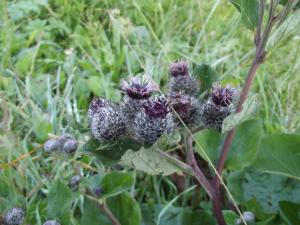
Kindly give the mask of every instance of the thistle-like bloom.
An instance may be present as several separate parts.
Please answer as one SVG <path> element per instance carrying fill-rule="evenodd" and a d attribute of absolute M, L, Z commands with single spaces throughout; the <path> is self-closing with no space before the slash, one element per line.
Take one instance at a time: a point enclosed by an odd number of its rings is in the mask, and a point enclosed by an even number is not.
<path fill-rule="evenodd" d="M 173 125 L 172 117 L 169 111 L 168 105 L 166 100 L 162 97 L 155 97 L 157 98 L 150 99 L 137 114 L 133 122 L 133 127 L 134 133 L 137 138 L 145 143 L 149 144 L 153 144 L 164 132 L 171 132 Z"/>
<path fill-rule="evenodd" d="M 129 77 L 128 81 L 124 80 L 122 80 L 121 85 L 121 89 L 125 94 L 123 98 L 123 100 L 121 104 L 121 109 L 125 116 L 126 116 L 127 120 L 132 122 L 137 112 L 142 108 L 145 103 L 150 97 L 152 93 L 159 90 L 159 88 L 155 83 L 155 82 L 144 76 L 145 77 L 130 76 L 132 77 Z"/>
<path fill-rule="evenodd" d="M 126 120 L 123 114 L 117 106 L 105 106 L 107 107 L 103 107 L 93 114 L 92 113 L 90 125 L 92 135 L 97 139 L 101 141 L 106 140 L 114 140 L 126 132 Z"/>
<path fill-rule="evenodd" d="M 4 218 L 5 222 L 5 224 L 10 225 L 19 225 L 23 223 L 24 221 L 25 214 L 25 210 L 22 208 L 12 208 L 6 213 Z"/>
<path fill-rule="evenodd" d="M 227 116 L 231 114 L 234 109 L 234 103 L 237 97 L 237 93 L 236 90 L 228 86 L 226 87 L 222 87 L 219 85 L 214 85 L 209 98 L 205 104 L 204 104 L 202 109 L 201 112 L 202 121 L 205 127 L 212 128 L 220 129 L 222 126 L 223 121 Z"/>
<path fill-rule="evenodd" d="M 200 83 L 199 82 L 194 76 L 190 75 L 189 71 L 188 70 L 188 65 L 186 61 L 185 60 L 181 60 L 171 64 L 169 72 L 171 77 L 169 85 L 169 91 L 172 92 L 178 92 L 183 91 L 188 95 L 194 96 L 198 94 L 199 90 Z"/>
<path fill-rule="evenodd" d="M 129 97 L 133 99 L 148 99 L 151 95 L 154 92 L 159 90 L 159 88 L 155 82 L 148 78 L 144 76 L 145 77 L 140 77 L 134 76 L 136 77 L 131 76 L 128 80 L 129 81 L 123 80 L 121 82 L 121 90 Z"/>
<path fill-rule="evenodd" d="M 171 108 L 176 112 L 174 116 L 176 119 L 176 123 L 178 126 L 182 126 L 182 124 L 181 120 L 187 125 L 195 125 L 200 122 L 201 105 L 199 101 L 193 97 L 191 96 L 186 95 L 182 92 L 177 92 L 179 93 L 170 93 L 169 96 L 169 103 Z M 180 119 L 178 117 L 179 115 Z"/>

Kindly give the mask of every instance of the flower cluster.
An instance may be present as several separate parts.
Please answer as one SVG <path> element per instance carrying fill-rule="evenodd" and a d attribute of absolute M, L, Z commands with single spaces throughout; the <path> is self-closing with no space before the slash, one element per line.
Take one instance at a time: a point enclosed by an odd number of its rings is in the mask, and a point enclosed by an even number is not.
<path fill-rule="evenodd" d="M 201 126 L 220 129 L 224 118 L 230 114 L 234 108 L 234 99 L 236 94 L 233 88 L 229 87 L 222 87 L 219 85 L 214 85 L 207 100 L 201 101 L 198 96 L 200 89 L 200 82 L 190 73 L 187 61 L 183 60 L 179 60 L 171 64 L 169 71 L 170 75 L 169 90 L 166 96 L 154 94 L 159 91 L 159 87 L 152 80 L 147 77 L 131 76 L 126 80 L 122 80 L 120 89 L 124 95 L 121 104 L 116 104 L 102 98 L 97 98 L 92 101 L 89 106 L 88 115 L 91 133 L 95 138 L 101 141 L 108 140 L 115 140 L 123 136 L 128 136 L 146 144 L 153 144 L 164 132 L 169 133 L 176 129 L 180 129 L 184 124 L 189 127 L 196 126 Z"/>
<path fill-rule="evenodd" d="M 44 145 L 44 151 L 48 153 L 56 151 L 61 151 L 69 154 L 73 153 L 77 150 L 78 146 L 78 142 L 72 135 L 68 134 L 63 134 L 56 139 L 52 139 L 47 141 Z"/>

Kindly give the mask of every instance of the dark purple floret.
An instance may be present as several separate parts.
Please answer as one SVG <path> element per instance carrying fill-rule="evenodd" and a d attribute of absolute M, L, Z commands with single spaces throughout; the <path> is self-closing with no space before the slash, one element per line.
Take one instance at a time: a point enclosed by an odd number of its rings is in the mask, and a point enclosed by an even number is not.
<path fill-rule="evenodd" d="M 94 98 L 91 102 L 89 106 L 89 111 L 90 109 L 91 113 L 95 113 L 98 109 L 104 107 L 108 105 L 108 101 L 105 99 L 98 97 L 99 98 Z"/>
<path fill-rule="evenodd" d="M 211 98 L 214 104 L 224 107 L 225 107 L 229 106 L 232 102 L 233 101 L 233 97 L 234 93 L 233 94 L 233 89 L 229 88 L 230 87 L 226 87 L 224 88 L 219 86 L 215 86 L 212 91 Z"/>
<path fill-rule="evenodd" d="M 170 101 L 170 105 L 178 114 L 181 118 L 187 118 L 190 114 L 191 106 L 191 102 L 188 96 L 185 95 L 181 92 L 177 92 L 179 93 L 172 93 L 169 95 Z"/>
<path fill-rule="evenodd" d="M 175 77 L 180 76 L 188 76 L 189 74 L 188 65 L 187 61 L 183 60 L 179 60 L 179 61 L 172 63 L 170 66 L 169 72 L 171 76 Z"/>
<path fill-rule="evenodd" d="M 154 91 L 156 91 L 159 89 L 157 85 L 151 80 L 145 77 L 131 77 L 127 80 L 129 81 L 122 80 L 121 85 L 121 90 L 128 96 L 133 99 L 148 99 Z"/>
<path fill-rule="evenodd" d="M 158 98 L 153 101 L 150 101 L 144 105 L 144 108 L 147 115 L 151 118 L 165 118 L 169 111 L 166 100 L 162 98 Z"/>

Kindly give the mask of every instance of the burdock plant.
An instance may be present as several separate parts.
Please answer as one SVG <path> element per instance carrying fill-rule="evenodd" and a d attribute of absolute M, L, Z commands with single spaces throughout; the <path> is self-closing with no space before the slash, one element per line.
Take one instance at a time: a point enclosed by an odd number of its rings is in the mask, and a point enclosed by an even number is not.
<path fill-rule="evenodd" d="M 297 1 L 276 1 L 271 0 L 268 7 L 265 0 L 253 1 L 246 3 L 235 3 L 235 5 L 247 20 L 247 26 L 255 31 L 254 39 L 256 51 L 243 88 L 240 92 L 229 85 L 221 85 L 221 81 L 205 83 L 205 87 L 209 86 L 209 89 L 201 88 L 201 83 L 206 82 L 205 79 L 197 79 L 200 78 L 184 58 L 171 63 L 169 70 L 170 80 L 168 86 L 167 94 L 163 95 L 158 86 L 149 77 L 131 76 L 127 79 L 122 80 L 120 88 L 124 96 L 120 103 L 112 103 L 102 98 L 91 102 L 88 115 L 89 119 L 91 134 L 102 143 L 108 140 L 118 141 L 125 137 L 134 140 L 144 147 L 134 154 L 131 146 L 127 148 L 123 145 L 125 156 L 128 152 L 133 159 L 131 165 L 144 171 L 150 169 L 161 171 L 161 158 L 186 174 L 192 176 L 204 189 L 212 203 L 214 215 L 219 225 L 226 225 L 222 210 L 224 199 L 221 191 L 222 175 L 230 146 L 235 135 L 236 127 L 243 120 L 242 116 L 247 114 L 242 110 L 246 101 L 258 67 L 263 63 L 266 57 L 266 46 L 272 29 L 281 25 L 296 5 Z M 216 167 L 212 166 L 214 174 L 209 174 L 213 171 L 203 171 L 198 162 L 195 155 L 194 145 L 197 141 L 193 133 L 203 129 L 214 129 L 220 133 L 227 118 L 233 120 L 229 131 L 226 135 Z M 161 136 L 167 137 L 177 132 L 181 134 L 180 147 L 181 153 L 185 155 L 179 159 L 161 150 L 159 140 Z M 246 220 L 254 221 L 254 215 L 243 214 L 235 204 L 236 211 L 241 216 L 237 223 L 246 225 Z M 106 212 L 113 224 L 120 224 L 106 207 Z M 158 161 L 153 168 L 148 165 L 153 165 L 151 156 L 155 156 Z M 284 5 L 282 11 L 275 9 L 280 2 Z M 212 164 L 208 156 L 203 157 L 206 161 Z M 246 14 L 254 11 L 255 16 Z M 247 8 L 250 4 L 254 4 L 251 9 Z M 268 8 L 269 13 L 263 13 Z M 231 201 L 231 195 L 227 195 Z M 150 156 L 145 155 L 148 151 Z"/>

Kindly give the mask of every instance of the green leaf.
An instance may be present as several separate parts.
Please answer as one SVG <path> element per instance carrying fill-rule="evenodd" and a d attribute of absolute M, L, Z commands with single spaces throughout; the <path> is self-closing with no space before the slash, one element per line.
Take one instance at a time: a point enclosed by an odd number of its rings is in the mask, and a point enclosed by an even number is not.
<path fill-rule="evenodd" d="M 108 141 L 102 142 L 102 143 L 97 140 L 92 138 L 87 142 L 85 143 L 83 147 L 83 151 L 85 151 L 93 153 L 96 157 L 100 159 L 103 164 L 108 165 L 118 162 L 121 158 L 124 153 L 130 149 L 134 151 L 138 151 L 142 145 L 132 139 L 126 138 L 121 139 L 114 141 Z"/>
<path fill-rule="evenodd" d="M 103 197 L 107 197 L 106 198 L 117 195 L 129 189 L 133 186 L 134 182 L 134 179 L 132 174 L 120 172 L 112 172 L 107 174 L 103 177 L 101 187 L 103 191 Z"/>
<path fill-rule="evenodd" d="M 141 211 L 138 203 L 127 193 L 123 193 L 121 194 L 107 199 L 107 203 L 110 209 L 115 216 L 120 222 L 123 225 L 140 225 L 142 219 L 141 215 Z"/>
<path fill-rule="evenodd" d="M 39 119 L 34 119 L 33 122 L 33 131 L 38 141 L 41 143 L 47 140 L 48 138 L 48 133 L 50 133 L 51 132 L 53 128 L 51 123 L 45 120 Z"/>
<path fill-rule="evenodd" d="M 269 135 L 263 138 L 258 152 L 257 157 L 253 166 L 257 169 L 263 171 L 277 174 L 281 174 L 295 179 L 300 180 L 300 156 L 299 152 L 300 146 L 300 135 L 292 134 L 277 134 L 275 135 Z"/>
<path fill-rule="evenodd" d="M 88 83 L 89 87 L 92 92 L 97 96 L 101 96 L 103 92 L 102 87 L 102 85 L 101 85 L 103 81 L 99 76 L 91 76 L 90 78 L 89 76 Z"/>
<path fill-rule="evenodd" d="M 293 225 L 300 224 L 300 214 L 299 216 L 300 208 L 300 204 L 296 204 L 291 202 L 285 201 L 281 201 L 283 202 L 279 202 L 279 209 L 280 215 L 283 221 L 287 223 L 287 225 Z"/>
<path fill-rule="evenodd" d="M 176 167 L 161 156 L 161 154 L 157 151 L 153 149 L 146 149 L 142 148 L 142 149 L 136 152 L 135 152 L 131 150 L 128 151 L 122 156 L 121 161 L 123 164 L 134 168 L 152 175 L 169 175 L 175 173 L 180 173 L 181 171 Z"/>
<path fill-rule="evenodd" d="M 222 212 L 227 225 L 233 225 L 237 224 L 235 222 L 239 217 L 236 213 L 230 210 L 223 210 Z"/>
<path fill-rule="evenodd" d="M 242 21 L 246 27 L 252 30 L 254 30 L 258 22 L 259 6 L 259 4 L 257 0 L 230 0 L 233 5 L 240 11 L 241 15 Z"/>
<path fill-rule="evenodd" d="M 262 133 L 262 125 L 260 120 L 253 120 L 255 119 L 244 122 L 238 127 L 232 143 L 229 150 L 229 154 L 225 163 L 226 168 L 233 170 L 236 170 L 244 168 L 252 164 L 255 159 L 259 144 Z M 213 163 L 216 164 L 225 138 L 225 134 L 221 134 L 215 130 L 209 129 L 211 130 L 204 130 L 196 134 L 195 136 L 200 146 L 196 145 L 196 150 L 205 160 L 205 156 L 202 150 L 205 152 Z"/>
<path fill-rule="evenodd" d="M 215 225 L 216 223 L 214 217 L 212 216 L 208 213 L 202 210 L 198 210 L 194 211 L 189 208 L 185 208 L 170 206 L 166 212 L 164 213 L 160 223 L 162 225 Z M 161 205 L 144 204 L 140 207 L 142 208 L 143 217 L 143 221 L 142 225 L 156 225 L 157 218 L 160 213 L 165 206 Z"/>
<path fill-rule="evenodd" d="M 257 105 L 257 100 L 256 96 L 254 96 L 250 98 L 247 98 L 246 102 L 243 105 L 243 110 L 240 112 L 231 114 L 225 118 L 222 124 L 222 133 L 229 131 L 239 125 L 243 122 L 249 119 L 255 110 Z"/>
<path fill-rule="evenodd" d="M 212 87 L 212 84 L 218 80 L 218 75 L 217 73 L 210 65 L 206 64 L 199 64 L 201 65 L 196 65 L 194 72 L 195 76 L 197 76 L 201 83 L 201 91 L 202 93 L 208 90 Z"/>
<path fill-rule="evenodd" d="M 83 225 L 100 225 L 98 224 L 105 225 L 112 225 L 112 224 L 109 219 L 105 216 L 99 207 L 97 203 L 90 199 L 86 198 L 84 200 L 83 208 L 83 212 L 82 216 L 80 220 L 80 224 Z"/>
<path fill-rule="evenodd" d="M 62 223 L 63 224 L 69 224 L 71 214 L 72 198 L 72 193 L 68 186 L 64 184 L 61 180 L 56 180 L 58 181 L 55 181 L 51 188 L 49 192 L 47 206 L 47 214 L 48 218 L 55 218 L 59 219 Z"/>
<path fill-rule="evenodd" d="M 244 200 L 248 201 L 252 199 L 256 199 L 262 209 L 263 213 L 270 213 L 274 214 L 278 212 L 279 206 L 279 202 L 284 200 L 289 201 L 296 203 L 300 203 L 300 183 L 294 180 L 281 176 L 277 175 L 273 175 L 256 171 L 249 171 L 245 173 L 243 180 L 243 190 Z"/>
<path fill-rule="evenodd" d="M 275 46 L 280 43 L 284 44 L 297 35 L 299 35 L 300 33 L 300 9 L 299 9 L 294 12 L 277 28 L 272 34 L 268 42 L 268 46 L 269 48 L 273 48 Z"/>

